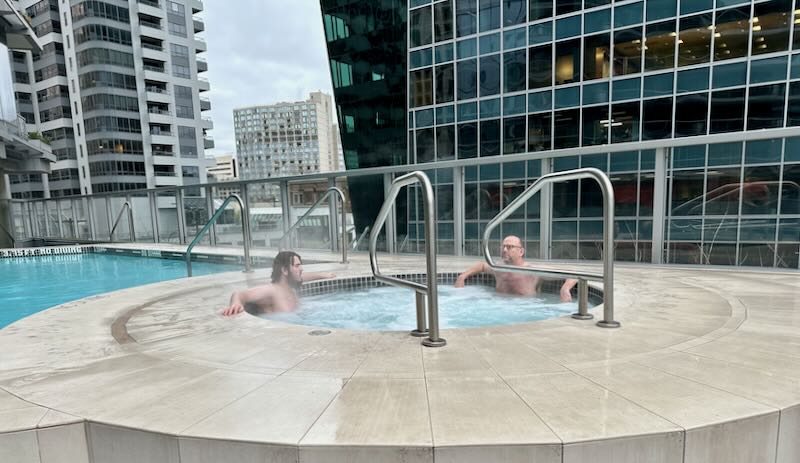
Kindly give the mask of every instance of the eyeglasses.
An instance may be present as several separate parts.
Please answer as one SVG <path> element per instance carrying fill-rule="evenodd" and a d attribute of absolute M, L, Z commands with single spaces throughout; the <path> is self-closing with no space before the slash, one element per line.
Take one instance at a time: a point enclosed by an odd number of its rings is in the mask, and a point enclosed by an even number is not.
<path fill-rule="evenodd" d="M 503 244 L 502 247 L 502 249 L 507 250 L 518 248 L 522 249 L 522 246 L 512 245 Z"/>

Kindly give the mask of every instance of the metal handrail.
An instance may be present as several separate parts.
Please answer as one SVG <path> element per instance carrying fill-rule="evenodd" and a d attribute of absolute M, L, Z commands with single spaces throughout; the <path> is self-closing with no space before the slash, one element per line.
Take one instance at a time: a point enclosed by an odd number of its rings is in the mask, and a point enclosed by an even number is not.
<path fill-rule="evenodd" d="M 609 328 L 619 327 L 620 323 L 614 320 L 613 275 L 614 251 L 613 238 L 614 194 L 611 182 L 607 175 L 598 169 L 594 168 L 584 168 L 543 175 L 507 206 L 494 218 L 488 223 L 483 235 L 483 251 L 486 262 L 493 269 L 519 273 L 529 273 L 544 276 L 575 278 L 579 280 L 579 313 L 575 314 L 575 318 L 591 318 L 586 311 L 588 292 L 585 280 L 596 280 L 603 281 L 604 287 L 604 319 L 598 322 L 598 326 Z M 552 183 L 586 179 L 596 179 L 603 193 L 604 207 L 603 221 L 604 225 L 603 238 L 604 248 L 602 273 L 573 271 L 566 271 L 509 265 L 496 264 L 493 259 L 489 250 L 489 243 L 492 232 L 496 227 L 548 183 Z"/>
<path fill-rule="evenodd" d="M 128 213 L 128 217 L 130 238 L 132 242 L 135 242 L 135 235 L 133 218 L 132 207 L 129 201 L 125 201 L 115 220 L 109 235 L 109 241 L 113 243 L 114 239 L 114 234 L 117 227 L 118 226 L 125 208 L 127 207 Z"/>
<path fill-rule="evenodd" d="M 0 230 L 1 230 L 10 238 L 11 242 L 11 247 L 14 248 L 16 247 L 16 240 L 12 233 L 1 223 L 0 224 Z"/>
<path fill-rule="evenodd" d="M 292 226 L 288 229 L 280 239 L 280 246 L 281 250 L 286 249 L 284 245 L 285 241 L 304 219 L 310 215 L 313 210 L 332 194 L 336 194 L 340 200 L 341 210 L 342 229 L 341 238 L 342 259 L 341 263 L 347 263 L 347 246 L 346 221 L 345 198 L 344 194 L 338 187 L 329 187 L 326 191 Z M 336 219 L 333 217 L 332 221 Z"/>
<path fill-rule="evenodd" d="M 187 269 L 187 277 L 192 277 L 191 254 L 192 250 L 202 237 L 217 220 L 222 214 L 229 203 L 234 200 L 238 202 L 241 211 L 244 252 L 244 264 L 246 273 L 252 272 L 250 256 L 250 232 L 249 215 L 240 196 L 236 194 L 231 194 L 225 199 L 221 205 L 198 233 L 189 245 L 185 253 Z"/>
<path fill-rule="evenodd" d="M 436 238 L 435 207 L 433 190 L 428 176 L 423 171 L 415 171 L 395 179 L 377 216 L 370 235 L 369 252 L 371 268 L 375 279 L 391 285 L 412 289 L 416 292 L 417 329 L 410 334 L 417 336 L 423 336 L 427 331 L 428 337 L 422 341 L 423 345 L 430 347 L 440 347 L 446 345 L 445 339 L 439 337 L 436 255 Z M 419 283 L 381 274 L 378 264 L 376 252 L 378 236 L 389 214 L 392 210 L 396 198 L 401 188 L 417 182 L 421 184 L 422 190 L 424 209 L 426 248 L 426 265 L 427 279 L 426 284 Z M 427 296 L 427 303 L 429 331 L 425 327 L 425 313 L 423 308 L 425 303 L 425 296 Z"/>
<path fill-rule="evenodd" d="M 365 235 L 369 232 L 370 228 L 369 226 L 366 226 L 359 237 L 355 240 L 352 246 L 353 251 L 357 251 L 359 246 Z"/>

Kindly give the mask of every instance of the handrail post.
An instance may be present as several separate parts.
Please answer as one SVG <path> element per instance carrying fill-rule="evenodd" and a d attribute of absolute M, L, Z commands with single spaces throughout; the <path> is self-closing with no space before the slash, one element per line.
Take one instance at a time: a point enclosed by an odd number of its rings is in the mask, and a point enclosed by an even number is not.
<path fill-rule="evenodd" d="M 131 203 L 125 200 L 110 230 L 109 235 L 109 239 L 113 244 L 114 234 L 116 229 L 119 223 L 126 208 L 128 211 L 129 231 L 131 234 L 131 240 L 133 243 L 134 235 L 134 229 L 132 224 L 133 218 Z"/>
<path fill-rule="evenodd" d="M 592 319 L 593 315 L 588 312 L 588 285 L 587 280 L 583 279 L 578 279 L 578 312 L 571 315 L 574 319 L 585 320 Z"/>
<path fill-rule="evenodd" d="M 134 218 L 132 210 L 132 202 L 133 202 L 132 198 L 129 194 L 126 199 L 126 203 L 128 204 L 128 208 L 129 230 L 129 238 L 131 242 L 136 242 L 135 237 L 135 229 Z"/>
<path fill-rule="evenodd" d="M 392 183 L 386 194 L 385 199 L 370 233 L 369 250 L 370 262 L 374 278 L 379 281 L 392 285 L 412 289 L 417 293 L 417 332 L 425 326 L 419 308 L 420 301 L 419 294 L 427 295 L 428 321 L 428 337 L 421 342 L 426 347 L 443 347 L 447 341 L 439 336 L 437 275 L 436 264 L 436 233 L 435 214 L 433 190 L 429 179 L 423 171 L 415 171 L 396 178 Z M 394 202 L 401 188 L 417 182 L 422 186 L 425 224 L 426 252 L 426 270 L 427 279 L 425 284 L 384 275 L 380 272 L 377 259 L 377 240 L 389 214 L 393 211 Z"/>
<path fill-rule="evenodd" d="M 327 189 L 325 193 L 317 199 L 307 211 L 293 224 L 286 231 L 281 237 L 279 241 L 279 246 L 281 250 L 287 249 L 285 243 L 287 239 L 292 243 L 292 234 L 302 221 L 307 217 L 327 198 L 334 194 L 340 198 L 342 219 L 343 224 L 346 223 L 346 215 L 344 193 L 337 187 L 332 187 Z M 343 226 L 341 243 L 342 249 L 342 264 L 347 263 L 347 239 Z M 334 222 L 336 217 L 335 212 L 335 204 L 332 201 L 334 213 L 329 223 Z"/>
<path fill-rule="evenodd" d="M 222 214 L 230 202 L 234 200 L 237 201 L 242 212 L 242 227 L 244 251 L 244 259 L 245 273 L 250 273 L 252 270 L 250 255 L 250 236 L 249 215 L 245 209 L 244 203 L 239 195 L 231 194 L 225 200 L 208 221 L 198 233 L 189 245 L 185 253 L 185 258 L 187 269 L 187 277 L 192 277 L 191 254 L 192 250 L 208 230 L 217 220 Z"/>
<path fill-rule="evenodd" d="M 423 337 L 428 335 L 429 331 L 426 326 L 426 306 L 425 295 L 419 292 L 415 292 L 416 311 L 417 323 L 417 328 L 409 333 L 410 335 L 416 337 Z"/>

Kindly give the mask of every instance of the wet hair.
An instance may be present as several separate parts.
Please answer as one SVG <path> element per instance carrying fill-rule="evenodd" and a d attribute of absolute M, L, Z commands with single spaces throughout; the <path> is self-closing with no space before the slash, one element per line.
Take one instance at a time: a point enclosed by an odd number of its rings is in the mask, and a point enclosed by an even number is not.
<path fill-rule="evenodd" d="M 293 263 L 295 256 L 302 261 L 298 253 L 290 251 L 280 251 L 275 257 L 273 261 L 271 280 L 272 283 L 277 283 L 280 281 L 283 269 L 288 269 Z"/>

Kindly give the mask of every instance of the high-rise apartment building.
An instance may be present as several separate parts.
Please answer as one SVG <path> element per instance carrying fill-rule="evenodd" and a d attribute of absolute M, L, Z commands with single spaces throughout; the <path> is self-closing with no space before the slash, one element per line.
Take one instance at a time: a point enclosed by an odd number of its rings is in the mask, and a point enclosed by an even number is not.
<path fill-rule="evenodd" d="M 580 167 L 596 167 L 608 173 L 616 191 L 616 258 L 643 262 L 798 267 L 800 263 L 800 52 L 800 4 L 787 0 L 742 1 L 738 0 L 559 1 L 545 0 L 415 0 L 402 5 L 377 2 L 406 21 L 407 43 L 405 109 L 407 163 L 434 169 L 439 161 L 463 160 L 462 167 L 438 169 L 432 179 L 437 183 L 440 252 L 478 254 L 482 227 L 529 184 L 543 174 Z M 518 234 L 526 241 L 529 256 L 560 258 L 599 258 L 602 229 L 600 191 L 589 181 L 555 185 L 540 195 L 553 208 L 540 208 L 538 197 L 504 223 L 502 232 Z M 324 23 L 337 103 L 368 80 L 358 72 L 364 49 L 347 45 L 367 41 L 371 50 L 397 46 L 396 34 L 381 35 L 373 24 L 387 26 L 390 15 L 364 7 L 368 2 L 322 2 Z M 343 143 L 348 168 L 362 167 L 348 159 L 349 151 L 368 158 L 370 131 L 356 125 Z M 420 238 L 419 203 L 410 192 L 405 237 L 412 243 Z M 397 90 L 374 87 L 373 101 L 390 98 Z"/>
<path fill-rule="evenodd" d="M 206 61 L 200 56 L 207 48 L 205 41 L 195 34 L 204 31 L 204 22 L 196 14 L 204 10 L 200 0 L 104 0 L 100 1 L 18 0 L 16 5 L 26 15 L 43 45 L 42 52 L 13 51 L 12 61 L 18 110 L 28 123 L 28 131 L 40 130 L 40 137 L 50 143 L 57 160 L 50 175 L 11 176 L 12 196 L 19 198 L 56 197 L 198 183 L 206 181 L 204 149 L 214 146 L 205 133 L 214 126 L 202 113 L 210 108 L 210 101 L 201 95 L 209 89 L 209 82 L 198 74 L 207 70 Z"/>
<path fill-rule="evenodd" d="M 234 110 L 234 124 L 237 155 L 241 178 L 246 180 L 284 176 L 302 175 L 307 173 L 335 171 L 340 170 L 338 140 L 335 115 L 330 95 L 320 92 L 312 92 L 308 100 L 247 107 Z"/>

